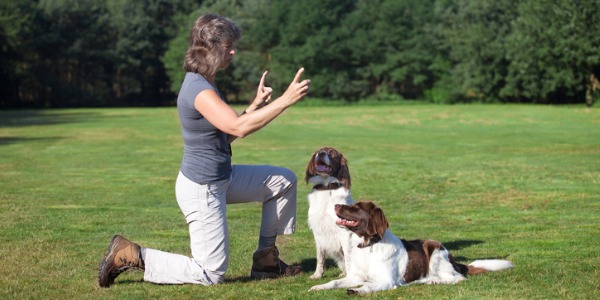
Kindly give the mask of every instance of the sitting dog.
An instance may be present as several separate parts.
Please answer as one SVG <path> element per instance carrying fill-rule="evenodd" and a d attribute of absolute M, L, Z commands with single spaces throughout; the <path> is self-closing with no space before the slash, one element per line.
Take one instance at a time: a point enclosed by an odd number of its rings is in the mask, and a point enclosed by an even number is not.
<path fill-rule="evenodd" d="M 504 260 L 477 260 L 468 265 L 458 264 L 440 242 L 432 240 L 415 240 L 411 241 L 401 240 L 388 230 L 389 225 L 382 210 L 371 202 L 359 202 L 352 205 L 335 205 L 335 213 L 339 218 L 335 224 L 352 232 L 352 247 L 350 251 L 350 262 L 349 271 L 346 277 L 320 285 L 313 286 L 309 291 L 342 288 L 352 288 L 347 290 L 348 294 L 372 292 L 391 289 L 411 283 L 440 284 L 455 284 L 465 279 L 467 274 L 473 275 L 485 272 L 507 269 L 513 266 L 511 262 Z"/>
<path fill-rule="evenodd" d="M 324 147 L 314 152 L 306 168 L 306 182 L 313 185 L 313 189 L 308 195 L 309 204 L 308 215 L 308 222 L 314 236 L 316 247 L 316 269 L 311 279 L 321 278 L 323 274 L 325 261 L 327 257 L 333 258 L 342 272 L 343 277 L 347 271 L 346 252 L 350 246 L 350 232 L 339 227 L 335 223 L 337 219 L 334 208 L 336 204 L 354 204 L 350 192 L 351 180 L 347 161 L 343 154 L 330 147 Z"/>

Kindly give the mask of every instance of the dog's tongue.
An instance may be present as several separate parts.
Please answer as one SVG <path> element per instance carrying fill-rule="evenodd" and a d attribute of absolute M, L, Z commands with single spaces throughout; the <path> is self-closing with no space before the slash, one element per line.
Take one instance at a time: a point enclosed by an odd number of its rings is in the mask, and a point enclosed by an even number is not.
<path fill-rule="evenodd" d="M 325 172 L 329 170 L 329 167 L 325 165 L 317 165 L 316 168 L 317 171 L 320 172 Z"/>

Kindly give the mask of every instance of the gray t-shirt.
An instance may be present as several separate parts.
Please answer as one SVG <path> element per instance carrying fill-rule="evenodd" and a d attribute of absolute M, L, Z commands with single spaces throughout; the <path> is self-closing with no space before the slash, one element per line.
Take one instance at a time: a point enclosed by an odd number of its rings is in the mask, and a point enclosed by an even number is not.
<path fill-rule="evenodd" d="M 198 184 L 205 184 L 229 178 L 231 171 L 231 160 L 228 141 L 227 134 L 214 127 L 208 120 L 195 109 L 194 102 L 197 95 L 202 91 L 208 89 L 213 90 L 219 94 L 218 90 L 207 81 L 204 77 L 199 74 L 188 72 L 185 77 L 177 101 L 178 112 L 181 125 L 184 144 L 184 148 L 183 159 L 181 165 L 181 172 L 189 179 Z"/>

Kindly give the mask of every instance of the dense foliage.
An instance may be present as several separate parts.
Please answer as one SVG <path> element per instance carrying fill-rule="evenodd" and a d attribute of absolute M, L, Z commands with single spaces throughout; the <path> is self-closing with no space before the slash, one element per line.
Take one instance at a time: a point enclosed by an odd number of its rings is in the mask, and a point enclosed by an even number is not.
<path fill-rule="evenodd" d="M 315 0 L 294 1 L 278 0 L 211 1 L 189 0 L 101 0 L 0 0 L 0 72 L 1 90 L 0 107 L 34 107 L 164 105 L 173 103 L 183 75 L 182 58 L 187 46 L 189 26 L 201 13 L 213 12 L 229 16 L 244 30 L 233 65 L 218 76 L 219 87 L 230 101 L 244 101 L 250 97 L 263 69 L 270 70 L 268 83 L 281 93 L 300 66 L 313 81 L 311 96 L 339 101 L 411 99 L 422 99 L 438 103 L 477 102 L 592 103 L 600 87 L 600 3 L 596 0 L 533 1 L 493 0 Z"/>

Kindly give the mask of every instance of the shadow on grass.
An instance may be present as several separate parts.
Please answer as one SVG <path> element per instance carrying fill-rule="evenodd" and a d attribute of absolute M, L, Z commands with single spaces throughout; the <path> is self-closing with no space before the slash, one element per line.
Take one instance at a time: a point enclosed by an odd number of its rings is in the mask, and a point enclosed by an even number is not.
<path fill-rule="evenodd" d="M 443 244 L 445 248 L 451 252 L 475 245 L 484 243 L 483 241 L 477 240 L 457 240 L 459 241 L 444 242 Z M 462 256 L 454 256 L 453 254 L 453 258 L 457 261 L 462 262 L 466 262 L 468 263 L 474 260 L 481 259 L 506 259 L 507 256 L 501 257 L 489 257 L 473 258 L 469 258 Z"/>
<path fill-rule="evenodd" d="M 23 127 L 28 126 L 51 125 L 89 121 L 92 118 L 98 115 L 98 113 L 90 112 L 69 112 L 57 110 L 18 110 L 14 111 L 6 111 L 0 112 L 0 127 Z"/>
<path fill-rule="evenodd" d="M 451 252 L 475 245 L 484 243 L 483 241 L 475 240 L 456 240 L 458 241 L 444 242 L 442 243 L 447 250 Z M 472 259 L 462 256 L 455 256 L 453 253 L 453 258 L 458 262 L 470 262 L 471 260 Z"/>
<path fill-rule="evenodd" d="M 459 241 L 444 242 L 442 243 L 446 249 L 450 251 L 454 250 L 458 250 L 475 245 L 481 244 L 485 242 L 478 240 L 457 240 Z"/>
<path fill-rule="evenodd" d="M 130 279 L 118 280 L 113 283 L 113 285 L 118 285 L 133 284 L 137 284 L 146 282 L 142 279 L 137 280 L 133 279 Z"/>
<path fill-rule="evenodd" d="M 9 137 L 1 137 L 0 135 L 0 146 L 5 145 L 16 143 L 31 142 L 41 141 L 42 142 L 46 142 L 58 140 L 60 139 L 59 137 L 39 138 L 29 138 Z"/>
<path fill-rule="evenodd" d="M 316 258 L 308 258 L 310 259 L 305 259 L 301 261 L 300 265 L 304 271 L 306 273 L 310 273 L 311 276 L 314 271 L 315 271 L 316 267 Z M 333 268 L 338 268 L 336 262 L 332 259 L 326 259 L 324 269 Z"/>
<path fill-rule="evenodd" d="M 98 113 L 88 112 L 71 112 L 56 110 L 23 110 L 21 111 L 0 111 L 0 128 L 11 128 L 33 126 L 38 126 L 55 125 L 69 123 L 86 122 L 91 120 L 98 116 Z M 0 136 L 0 146 L 19 143 L 43 141 L 41 142 L 57 140 L 61 137 L 26 137 L 4 136 Z"/>
<path fill-rule="evenodd" d="M 241 276 L 229 278 L 226 277 L 225 279 L 225 283 L 244 283 L 256 281 L 258 280 L 251 279 L 249 275 L 247 276 Z"/>
<path fill-rule="evenodd" d="M 311 258 L 307 259 L 303 259 L 299 265 L 302 267 L 304 274 L 312 275 L 316 268 L 316 258 Z M 252 282 L 257 280 L 252 279 L 248 276 L 240 276 L 238 277 L 226 278 L 224 282 L 235 282 L 239 283 Z M 325 269 L 332 267 L 337 268 L 335 261 L 331 259 L 327 259 L 325 263 Z"/>

